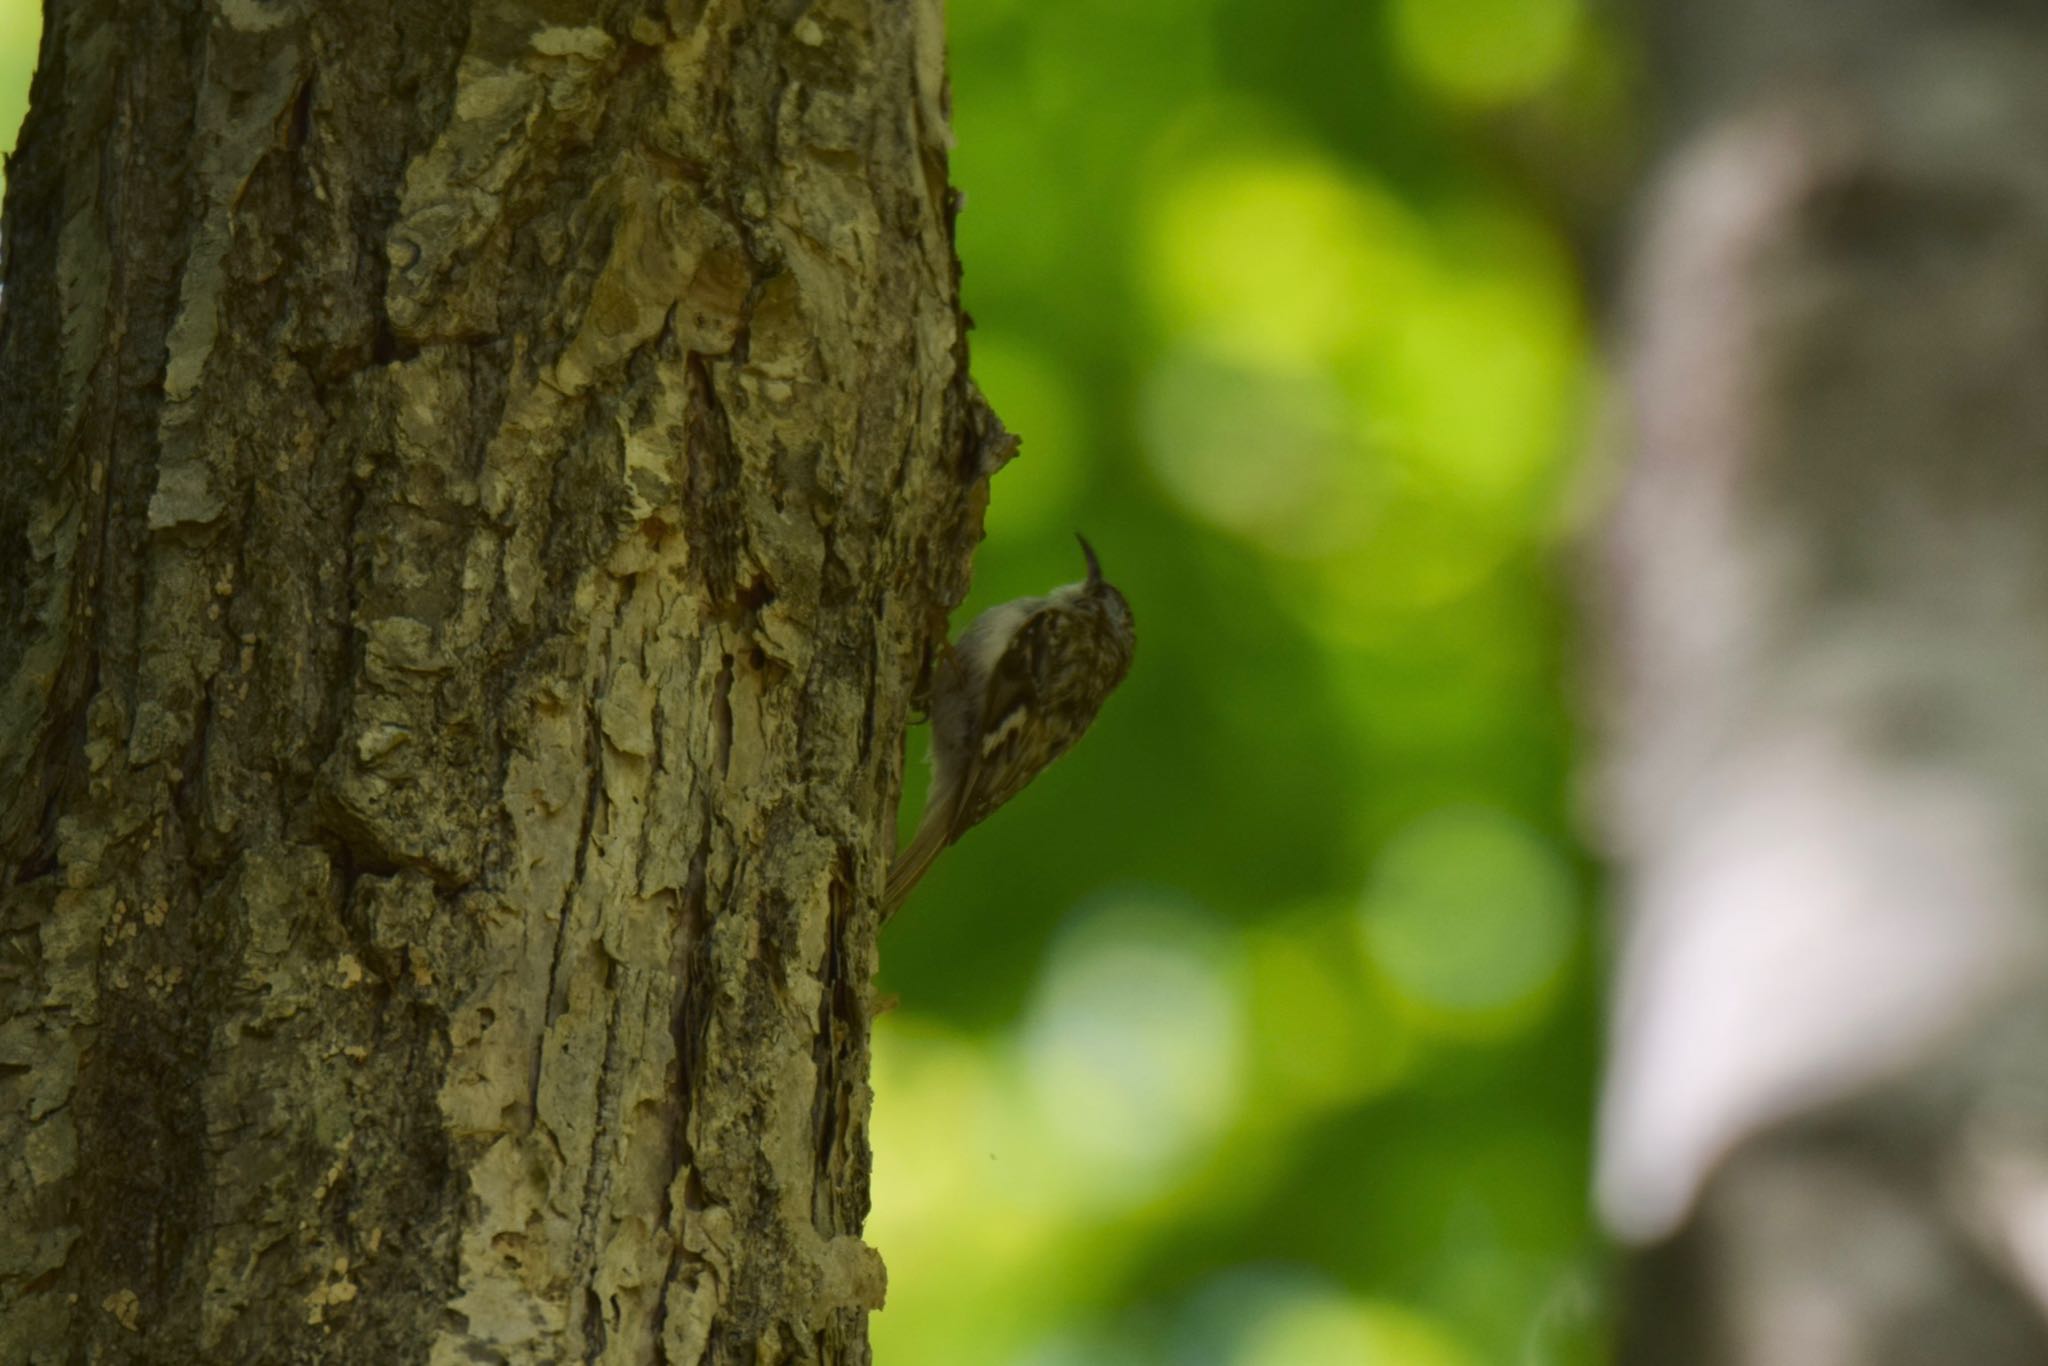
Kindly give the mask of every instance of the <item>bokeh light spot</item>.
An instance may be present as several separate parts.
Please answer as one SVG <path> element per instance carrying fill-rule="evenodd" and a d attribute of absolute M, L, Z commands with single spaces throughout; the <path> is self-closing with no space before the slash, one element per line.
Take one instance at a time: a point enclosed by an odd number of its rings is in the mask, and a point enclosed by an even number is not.
<path fill-rule="evenodd" d="M 1231 1366 L 1299 1366 L 1303 1363 L 1369 1363 L 1375 1361 L 1367 1326 L 1355 1303 L 1336 1297 L 1301 1297 L 1276 1304 L 1252 1324 L 1244 1340 L 1231 1358 Z"/>
<path fill-rule="evenodd" d="M 1568 437 L 1583 393 L 1583 326 L 1569 262 L 1551 234 L 1522 216 L 1489 206 L 1475 206 L 1447 214 L 1439 224 L 1440 258 L 1427 288 L 1417 292 L 1383 348 L 1360 360 L 1360 377 L 1385 443 L 1424 488 L 1481 510 L 1519 512 L 1530 495 L 1546 493 L 1571 446 Z"/>
<path fill-rule="evenodd" d="M 1281 1098 L 1315 1109 L 1354 1102 L 1397 1084 L 1413 1054 L 1410 1028 L 1378 988 L 1345 954 L 1328 952 L 1316 925 L 1303 932 L 1269 931 L 1258 936 L 1248 945 L 1256 1053 L 1260 1071 Z"/>
<path fill-rule="evenodd" d="M 1153 895 L 1083 914 L 1058 940 L 1019 1042 L 1038 1122 L 1063 1155 L 1050 1164 L 1062 1179 L 1118 1199 L 1142 1199 L 1221 1131 L 1236 1104 L 1242 1067 L 1241 1012 L 1236 986 L 1228 974 L 1233 952 L 1215 927 L 1191 907 Z"/>
<path fill-rule="evenodd" d="M 1398 1306 L 1361 1303 L 1333 1295 L 1325 1297 L 1305 1297 L 1279 1304 L 1253 1326 L 1240 1352 L 1231 1359 L 1234 1366 L 1474 1366 L 1470 1357 L 1443 1328 L 1424 1315 Z"/>
<path fill-rule="evenodd" d="M 1391 1301 L 1358 1299 L 1324 1278 L 1294 1267 L 1255 1265 L 1235 1268 L 1214 1278 L 1189 1303 L 1180 1324 L 1172 1360 L 1192 1366 L 1478 1366 L 1450 1326 L 1417 1309 Z"/>
<path fill-rule="evenodd" d="M 1475 1357 L 1442 1319 L 1390 1302 L 1368 1301 L 1359 1308 L 1365 1326 L 1368 1350 L 1364 1360 L 1372 1366 L 1478 1366 Z"/>
<path fill-rule="evenodd" d="M 889 1198 L 876 1200 L 876 1221 L 886 1226 L 915 1227 L 959 1197 L 976 1177 L 977 1149 L 985 1156 L 983 1136 L 998 1130 L 1001 1120 L 999 1077 L 986 1050 L 945 1031 L 886 1016 L 877 1022 L 874 1033 L 873 1086 L 890 1096 L 890 1105 L 878 1108 L 873 1121 L 876 1188 Z"/>
<path fill-rule="evenodd" d="M 1394 0 L 1390 10 L 1395 49 L 1409 67 L 1426 82 L 1454 99 L 1482 105 L 1526 98 L 1559 77 L 1572 55 L 1584 20 L 1581 0 Z"/>
<path fill-rule="evenodd" d="M 1293 556 L 1323 554 L 1361 536 L 1370 523 L 1376 471 L 1365 462 L 1354 432 L 1347 398 L 1333 381 L 1315 371 L 1233 361 L 1196 348 L 1184 347 L 1165 356 L 1149 378 L 1141 398 L 1141 420 L 1148 460 L 1164 487 L 1190 511 L 1220 527 L 1258 541 L 1268 549 Z"/>
<path fill-rule="evenodd" d="M 1558 853 L 1514 818 L 1486 809 L 1451 809 L 1432 814 L 1402 830 L 1381 854 L 1362 908 L 1363 935 L 1372 959 L 1407 999 L 1443 1020 L 1483 1024 L 1485 1018 L 1526 1004 L 1555 982 L 1569 954 L 1576 928 L 1575 897 L 1570 877 Z"/>
<path fill-rule="evenodd" d="M 1325 358 L 1357 342 L 1398 306 L 1420 269 L 1417 226 L 1397 201 L 1364 180 L 1312 156 L 1265 148 L 1188 169 L 1169 180 L 1160 195 L 1141 264 L 1157 308 L 1171 329 L 1194 333 L 1210 347 L 1235 355 L 1296 362 Z"/>

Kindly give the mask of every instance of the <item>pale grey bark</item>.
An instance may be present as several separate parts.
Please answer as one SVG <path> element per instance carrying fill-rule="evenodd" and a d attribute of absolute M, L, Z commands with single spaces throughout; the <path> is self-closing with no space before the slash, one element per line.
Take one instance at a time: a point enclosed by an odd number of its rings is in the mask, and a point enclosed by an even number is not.
<path fill-rule="evenodd" d="M 1762 14 L 1753 7 L 1668 3 L 1666 61 L 1685 113 L 1643 218 L 1626 346 L 1634 451 L 1605 566 L 1610 758 L 1605 820 L 1622 871 L 1625 902 L 1599 1166 L 1602 1206 L 1613 1229 L 1638 1245 L 1622 1360 L 1647 1366 L 1991 1366 L 2048 1361 L 2048 608 L 2048 41 L 2036 18 L 1993 5 L 1838 0 Z"/>
<path fill-rule="evenodd" d="M 874 895 L 888 859 L 909 696 L 928 640 L 960 595 L 1002 435 L 967 383 L 952 245 L 941 22 L 937 0 L 619 5 L 53 3 L 32 113 L 10 172 L 0 374 L 0 865 L 0 1362 L 860 1362 L 884 1272 L 864 1243 Z"/>

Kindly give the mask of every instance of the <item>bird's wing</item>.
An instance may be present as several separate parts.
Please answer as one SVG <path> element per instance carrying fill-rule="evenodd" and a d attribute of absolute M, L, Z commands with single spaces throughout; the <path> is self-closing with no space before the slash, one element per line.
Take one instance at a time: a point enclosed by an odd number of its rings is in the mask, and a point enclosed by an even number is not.
<path fill-rule="evenodd" d="M 951 838 L 956 838 L 1017 794 L 1066 743 L 1046 730 L 1048 704 L 1058 704 L 1060 660 L 1069 653 L 1067 638 L 1075 628 L 1071 614 L 1050 607 L 1037 610 L 1018 627 L 1007 648 L 991 668 L 986 684 L 980 730 L 980 746 L 958 802 Z M 1056 746 L 1047 751 L 1049 739 Z"/>

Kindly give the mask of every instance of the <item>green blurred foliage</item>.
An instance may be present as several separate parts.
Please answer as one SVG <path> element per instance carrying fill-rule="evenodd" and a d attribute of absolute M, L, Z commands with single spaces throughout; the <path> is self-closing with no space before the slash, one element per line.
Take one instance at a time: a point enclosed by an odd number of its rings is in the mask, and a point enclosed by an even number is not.
<path fill-rule="evenodd" d="M 1591 871 L 1570 823 L 1567 587 L 1557 560 L 1578 505 L 1575 463 L 1596 389 L 1577 251 L 1587 207 L 1626 173 L 1625 47 L 1576 0 L 957 0 L 950 12 L 960 238 L 977 378 L 1024 446 L 994 486 L 971 612 L 1079 575 L 1071 531 L 1085 530 L 1133 604 L 1141 639 L 1135 671 L 1084 744 L 944 857 L 883 940 L 883 979 L 903 1003 L 877 1026 L 873 1241 L 891 1264 L 890 1303 L 873 1324 L 877 1359 L 891 1366 L 1587 1366 L 1605 1359 L 1599 1252 L 1586 1202 L 1596 1038 Z"/>
<path fill-rule="evenodd" d="M 1585 1200 L 1596 1039 L 1590 866 L 1571 835 L 1566 595 L 1556 552 L 1573 525 L 1573 464 L 1595 384 L 1571 220 L 1626 172 L 1625 46 L 1576 0 L 958 0 L 950 13 L 961 240 L 977 377 L 1024 446 L 995 484 L 970 613 L 1079 575 L 1073 530 L 1089 533 L 1139 620 L 1138 665 L 1085 744 L 944 858 L 884 938 L 883 986 L 902 1000 L 876 1027 L 873 1241 L 891 1264 L 890 1302 L 872 1325 L 878 1361 L 896 1366 L 1587 1366 L 1605 1359 L 1600 1262 Z M 19 126 L 39 17 L 31 0 L 0 0 L 0 131 Z"/>

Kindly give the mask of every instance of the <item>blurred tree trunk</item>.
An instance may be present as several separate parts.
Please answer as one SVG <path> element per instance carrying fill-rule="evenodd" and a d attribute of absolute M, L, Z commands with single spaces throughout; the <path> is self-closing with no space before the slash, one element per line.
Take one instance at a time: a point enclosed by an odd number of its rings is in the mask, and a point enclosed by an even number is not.
<path fill-rule="evenodd" d="M 0 642 L 0 1362 L 860 1362 L 884 1272 L 865 1245 L 872 902 L 889 855 L 907 700 L 928 631 L 959 596 L 1001 434 L 967 385 L 951 235 L 939 4 L 629 5 L 574 21 L 488 3 L 54 3 L 6 209 Z"/>
<path fill-rule="evenodd" d="M 1650 10 L 1677 124 L 1638 243 L 1627 351 L 1635 450 L 1606 565 L 1611 760 L 1606 804 L 1626 899 L 1603 1127 L 1600 1193 L 1609 1224 L 1638 1246 L 1622 1360 L 1642 1366 L 1997 1366 L 2048 1361 L 2048 429 L 2048 54 L 2038 7 L 1953 0 L 1829 0 L 1808 4 L 1666 0 Z"/>

